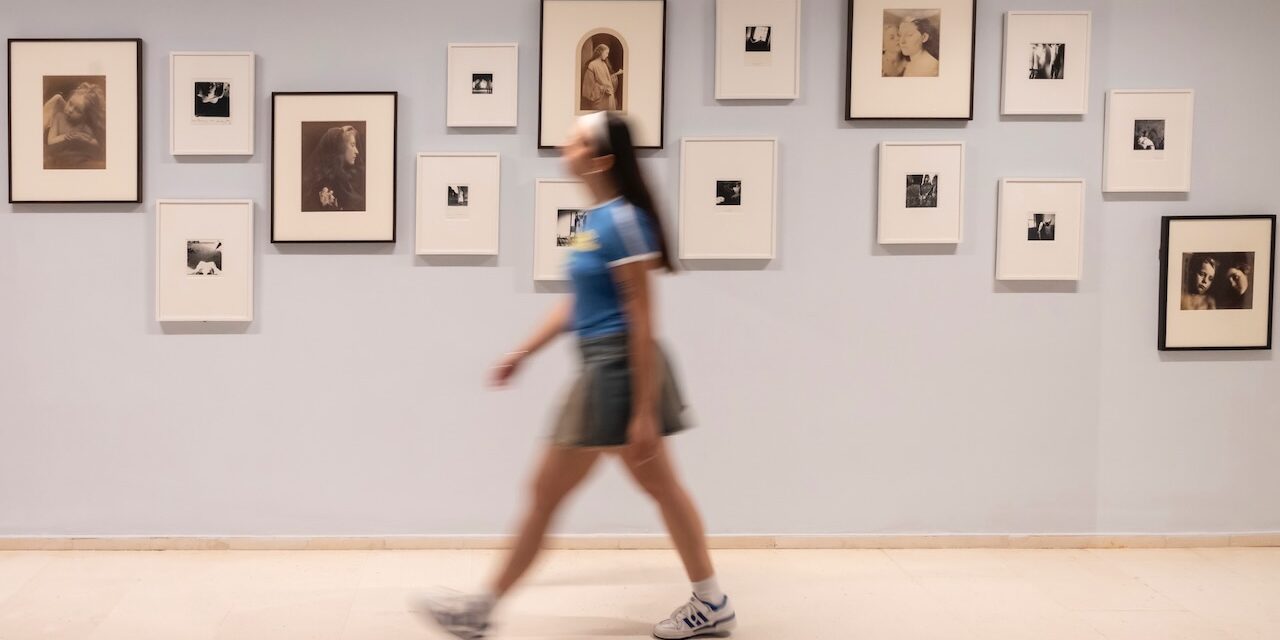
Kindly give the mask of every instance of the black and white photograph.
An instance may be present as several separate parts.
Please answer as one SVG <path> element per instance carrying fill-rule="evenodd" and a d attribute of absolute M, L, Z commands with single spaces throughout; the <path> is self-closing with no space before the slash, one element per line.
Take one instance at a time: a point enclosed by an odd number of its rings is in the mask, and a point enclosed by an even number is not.
<path fill-rule="evenodd" d="M 906 208 L 938 208 L 938 174 L 910 174 L 906 176 L 905 203 Z"/>
<path fill-rule="evenodd" d="M 1182 254 L 1182 284 L 1181 309 L 1189 311 L 1214 310 L 1249 310 L 1253 308 L 1253 291 L 1252 284 L 1255 260 L 1255 252 L 1197 252 Z"/>
<path fill-rule="evenodd" d="M 1056 214 L 1048 213 L 1032 213 L 1028 219 L 1027 224 L 1027 237 L 1028 241 L 1051 241 L 1055 240 L 1055 236 Z"/>
<path fill-rule="evenodd" d="M 464 207 L 468 206 L 469 200 L 469 185 L 447 185 L 447 201 L 449 207 Z"/>
<path fill-rule="evenodd" d="M 938 77 L 940 69 L 940 51 L 941 9 L 884 9 L 882 61 L 881 77 Z"/>
<path fill-rule="evenodd" d="M 740 180 L 716 180 L 716 205 L 721 206 L 740 206 L 742 203 L 742 184 Z"/>
<path fill-rule="evenodd" d="M 1166 120 L 1135 120 L 1134 129 L 1134 151 L 1161 151 L 1165 149 L 1165 128 Z"/>
<path fill-rule="evenodd" d="M 187 247 L 187 276 L 221 276 L 223 269 L 223 243 L 219 240 L 187 240 Z"/>
<path fill-rule="evenodd" d="M 626 112 L 627 100 L 623 78 L 626 59 L 625 45 L 616 33 L 609 30 L 600 30 L 586 34 L 579 48 L 578 65 L 580 79 L 578 110 L 579 114 L 600 111 L 615 111 Z"/>
<path fill-rule="evenodd" d="M 193 117 L 200 122 L 228 122 L 231 116 L 230 81 L 197 81 L 193 83 L 195 96 Z"/>
<path fill-rule="evenodd" d="M 572 246 L 586 218 L 586 210 L 574 209 L 557 209 L 556 247 L 568 247 Z"/>
<path fill-rule="evenodd" d="M 493 81 L 494 83 L 494 74 L 490 73 L 473 73 L 471 83 L 471 93 L 482 95 L 492 94 L 494 91 Z"/>
<path fill-rule="evenodd" d="M 1031 48 L 1031 61 L 1029 78 L 1035 80 L 1043 79 L 1060 80 L 1064 79 L 1065 57 L 1066 45 L 1062 43 L 1032 43 Z"/>
<path fill-rule="evenodd" d="M 43 77 L 43 120 L 44 170 L 100 170 L 106 168 L 107 147 L 106 76 L 47 76 Z"/>
<path fill-rule="evenodd" d="M 747 26 L 745 29 L 745 52 L 771 52 L 771 26 Z"/>
<path fill-rule="evenodd" d="M 302 191 L 301 210 L 305 212 L 338 211 L 365 211 L 366 193 L 366 178 L 364 161 L 366 121 L 336 122 L 303 122 L 301 124 Z"/>

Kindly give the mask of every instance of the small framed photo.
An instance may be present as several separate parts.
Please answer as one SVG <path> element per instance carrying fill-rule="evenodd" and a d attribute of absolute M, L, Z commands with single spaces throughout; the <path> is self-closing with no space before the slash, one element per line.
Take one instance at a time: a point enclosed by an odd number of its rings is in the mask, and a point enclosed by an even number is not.
<path fill-rule="evenodd" d="M 748 99 L 797 99 L 799 95 L 799 47 L 801 0 L 716 0 L 717 41 L 715 98 L 721 100 Z"/>
<path fill-rule="evenodd" d="M 1190 90 L 1114 90 L 1108 93 L 1105 130 L 1104 175 L 1103 192 L 1175 193 L 1190 191 L 1192 172 L 1192 144 L 1194 105 L 1194 92 Z"/>
<path fill-rule="evenodd" d="M 1083 179 L 1010 178 L 1000 180 L 997 240 L 996 275 L 998 280 L 1072 281 L 1080 279 L 1082 274 L 1085 183 Z"/>
<path fill-rule="evenodd" d="M 248 52 L 175 52 L 170 54 L 170 151 L 172 155 L 254 155 L 255 54 Z"/>
<path fill-rule="evenodd" d="M 1091 38 L 1091 12 L 1012 11 L 1005 14 L 1005 36 L 1002 115 L 1084 115 L 1088 112 Z"/>
<path fill-rule="evenodd" d="M 492 44 L 452 44 L 448 45 L 447 127 L 516 127 L 518 118 L 518 45 L 514 43 Z"/>
<path fill-rule="evenodd" d="M 901 119 L 972 120 L 973 102 L 976 0 L 935 0 L 907 5 L 901 0 L 849 0 L 849 25 L 846 119 Z"/>
<path fill-rule="evenodd" d="M 958 244 L 962 241 L 964 198 L 964 166 L 965 146 L 964 142 L 884 142 L 880 144 L 879 165 L 878 243 L 883 244 Z"/>
<path fill-rule="evenodd" d="M 722 259 L 769 260 L 775 258 L 776 242 L 778 143 L 776 138 L 683 138 L 681 145 L 681 175 L 679 225 L 679 256 L 681 260 Z"/>
<path fill-rule="evenodd" d="M 1238 216 L 1166 216 L 1162 220 L 1158 348 L 1163 351 L 1184 350 L 1270 350 L 1272 345 L 1276 232 L 1276 215 L 1242 215 Z"/>
<path fill-rule="evenodd" d="M 534 242 L 534 279 L 538 281 L 567 281 L 566 263 L 573 244 L 577 239 L 592 201 L 589 193 L 580 181 L 568 179 L 540 179 L 536 181 Z"/>
<path fill-rule="evenodd" d="M 9 39 L 8 48 L 9 202 L 14 203 L 137 203 L 142 201 L 141 39 Z"/>
<path fill-rule="evenodd" d="M 628 116 L 635 146 L 639 148 L 662 148 L 664 135 L 666 0 L 542 0 L 541 15 L 539 148 L 562 147 L 578 116 L 599 111 L 617 111 Z"/>
<path fill-rule="evenodd" d="M 159 200 L 156 205 L 156 316 L 158 322 L 185 322 L 204 321 L 249 322 L 253 319 L 253 267 L 254 263 L 253 218 L 254 203 L 249 200 Z"/>
<path fill-rule="evenodd" d="M 497 255 L 499 251 L 500 182 L 500 156 L 496 153 L 420 153 L 417 157 L 417 204 L 416 253 L 420 255 Z"/>
<path fill-rule="evenodd" d="M 272 94 L 272 242 L 394 242 L 397 132 L 397 93 L 391 92 L 300 93 L 277 92 Z"/>

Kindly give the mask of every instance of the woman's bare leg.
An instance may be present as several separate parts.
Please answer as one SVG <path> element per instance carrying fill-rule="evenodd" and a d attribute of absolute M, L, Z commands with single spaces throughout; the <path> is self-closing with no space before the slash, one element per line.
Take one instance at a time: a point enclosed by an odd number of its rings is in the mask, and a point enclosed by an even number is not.
<path fill-rule="evenodd" d="M 677 477 L 664 444 L 659 442 L 657 453 L 653 458 L 646 460 L 640 459 L 627 448 L 621 450 L 620 456 L 633 479 L 658 504 L 668 531 L 681 558 L 691 582 L 699 582 L 714 576 L 714 569 L 708 552 L 702 520 L 692 500 Z"/>

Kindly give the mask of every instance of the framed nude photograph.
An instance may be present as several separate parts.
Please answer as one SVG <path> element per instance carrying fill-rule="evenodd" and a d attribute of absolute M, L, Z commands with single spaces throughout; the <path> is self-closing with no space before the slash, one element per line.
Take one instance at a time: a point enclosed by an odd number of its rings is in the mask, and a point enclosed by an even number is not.
<path fill-rule="evenodd" d="M 681 171 L 679 225 L 679 256 L 681 260 L 718 259 L 770 260 L 775 257 L 776 239 L 778 143 L 776 138 L 686 138 L 681 141 Z"/>
<path fill-rule="evenodd" d="M 397 92 L 294 93 L 272 93 L 272 195 L 271 242 L 394 242 L 397 132 Z"/>
<path fill-rule="evenodd" d="M 616 111 L 627 115 L 633 129 L 634 144 L 639 148 L 659 148 L 663 147 L 664 119 L 666 0 L 542 0 L 540 77 L 539 148 L 561 147 L 578 116 L 599 111 Z"/>
<path fill-rule="evenodd" d="M 1160 262 L 1159 319 L 1158 348 L 1163 351 L 1184 350 L 1266 350 L 1272 347 L 1276 230 L 1276 215 L 1236 215 L 1232 216 L 1167 216 L 1162 219 Z"/>
<path fill-rule="evenodd" d="M 8 46 L 9 120 L 9 202 L 16 203 L 131 203 L 142 202 L 142 122 L 141 39 L 9 39 Z"/>
<path fill-rule="evenodd" d="M 1005 115 L 1084 115 L 1088 112 L 1091 35 L 1091 13 L 1086 11 L 1011 11 L 1005 14 L 1005 37 L 1002 103 L 1001 113 Z"/>
<path fill-rule="evenodd" d="M 848 27 L 846 120 L 879 119 L 972 120 L 973 102 L 976 0 L 924 0 L 915 3 L 898 0 L 848 0 Z"/>
<path fill-rule="evenodd" d="M 998 280 L 1069 281 L 1079 280 L 1082 274 L 1085 185 L 1084 179 L 1007 178 L 1000 180 L 997 235 L 996 276 Z"/>
<path fill-rule="evenodd" d="M 1191 188 L 1194 94 L 1193 90 L 1112 90 L 1107 95 L 1104 158 L 1103 192 L 1174 193 L 1189 192 Z"/>
<path fill-rule="evenodd" d="M 964 200 L 964 168 L 965 146 L 964 142 L 884 142 L 880 144 L 879 171 L 878 243 L 883 244 L 957 244 L 962 241 Z"/>
<path fill-rule="evenodd" d="M 801 0 L 716 0 L 716 69 L 715 98 L 721 100 L 754 99 L 797 99 L 799 95 L 799 48 Z"/>
<path fill-rule="evenodd" d="M 493 44 L 471 43 L 462 44 L 450 43 L 448 49 L 447 127 L 516 127 L 518 119 L 518 45 L 514 43 Z"/>
<path fill-rule="evenodd" d="M 534 266 L 533 273 L 535 281 L 561 281 L 568 280 L 566 265 L 572 245 L 580 239 L 579 232 L 583 227 L 588 209 L 592 206 L 591 196 L 581 181 L 569 179 L 538 179 L 536 183 L 534 237 Z"/>
<path fill-rule="evenodd" d="M 172 155 L 254 155 L 255 72 L 256 56 L 250 52 L 175 52 L 170 54 L 170 151 Z"/>
<path fill-rule="evenodd" d="M 419 153 L 417 159 L 416 255 L 497 255 L 499 250 L 499 222 L 501 201 L 500 156 L 496 153 Z"/>
<path fill-rule="evenodd" d="M 253 215 L 254 203 L 249 200 L 159 200 L 156 205 L 156 316 L 158 322 L 250 322 L 253 318 L 253 278 L 254 268 Z"/>

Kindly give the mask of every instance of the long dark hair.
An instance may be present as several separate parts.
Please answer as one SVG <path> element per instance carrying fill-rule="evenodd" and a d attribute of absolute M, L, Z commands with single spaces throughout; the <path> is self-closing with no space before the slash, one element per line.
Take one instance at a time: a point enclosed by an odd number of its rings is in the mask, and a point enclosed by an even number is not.
<path fill-rule="evenodd" d="M 664 268 L 670 272 L 676 272 L 677 268 L 670 254 L 660 213 L 648 187 L 638 163 L 629 126 L 623 118 L 611 112 L 606 112 L 608 142 L 595 144 L 597 156 L 614 155 L 614 161 L 609 173 L 621 196 L 647 216 L 653 226 L 658 242 Z"/>
<path fill-rule="evenodd" d="M 348 167 L 345 161 L 347 143 L 346 138 L 349 134 L 356 139 L 357 149 L 359 144 L 359 131 L 349 125 L 330 127 L 325 132 L 311 154 L 309 162 L 311 169 L 310 181 L 314 184 L 330 184 L 342 181 L 349 181 L 358 173 L 363 157 L 362 152 L 357 158 L 355 165 Z"/>

